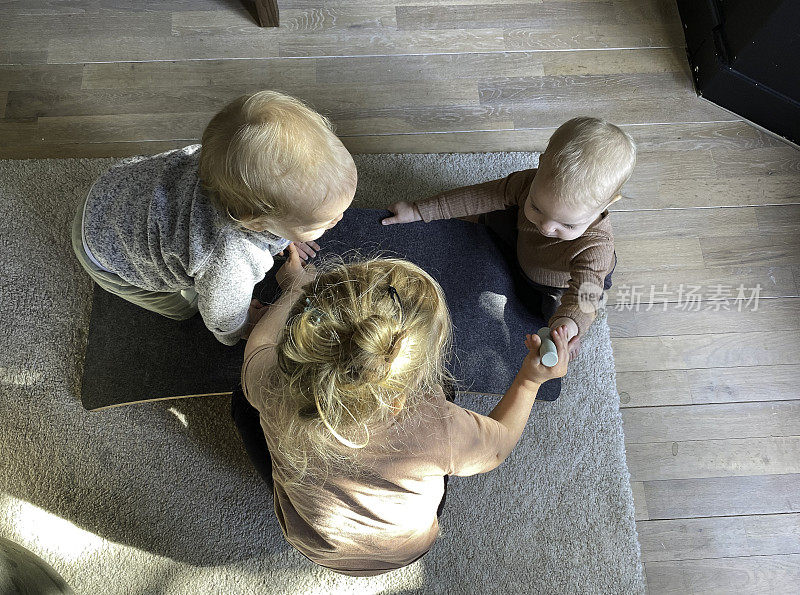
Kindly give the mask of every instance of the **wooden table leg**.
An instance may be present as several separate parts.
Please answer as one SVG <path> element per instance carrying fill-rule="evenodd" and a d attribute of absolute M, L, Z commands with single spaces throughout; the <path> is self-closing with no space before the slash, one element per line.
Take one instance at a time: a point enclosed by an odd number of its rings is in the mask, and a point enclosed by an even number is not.
<path fill-rule="evenodd" d="M 255 3 L 258 16 L 259 24 L 262 27 L 279 27 L 279 16 L 277 0 L 255 0 Z"/>

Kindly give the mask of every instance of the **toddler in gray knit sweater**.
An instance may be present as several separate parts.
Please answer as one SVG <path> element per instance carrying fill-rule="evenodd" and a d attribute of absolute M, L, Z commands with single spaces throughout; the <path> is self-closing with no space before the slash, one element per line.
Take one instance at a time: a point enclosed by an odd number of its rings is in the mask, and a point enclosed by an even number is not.
<path fill-rule="evenodd" d="M 76 213 L 72 233 L 73 248 L 82 266 L 101 287 L 135 304 L 177 320 L 187 319 L 199 311 L 206 325 L 222 343 L 231 345 L 247 335 L 265 309 L 252 296 L 253 287 L 274 265 L 273 257 L 287 248 L 307 258 L 320 248 L 314 241 L 339 221 L 355 194 L 357 175 L 353 159 L 333 132 L 329 121 L 296 99 L 271 91 L 262 91 L 236 99 L 215 116 L 204 131 L 202 143 L 152 156 L 127 159 L 98 178 Z"/>

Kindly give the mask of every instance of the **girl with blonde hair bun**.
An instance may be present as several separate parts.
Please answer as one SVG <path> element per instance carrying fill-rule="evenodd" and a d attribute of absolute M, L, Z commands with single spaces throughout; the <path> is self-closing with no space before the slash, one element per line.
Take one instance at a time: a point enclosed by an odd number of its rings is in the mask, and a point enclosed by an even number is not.
<path fill-rule="evenodd" d="M 525 344 L 530 349 L 512 386 L 487 417 L 448 402 L 443 387 L 452 386 L 445 365 L 450 352 L 451 324 L 444 294 L 438 283 L 422 269 L 407 261 L 391 258 L 330 262 L 318 268 L 303 267 L 293 245 L 288 260 L 276 275 L 284 293 L 255 326 L 247 343 L 242 374 L 242 392 L 234 396 L 234 415 L 246 444 L 255 437 L 246 435 L 246 398 L 260 422 L 260 450 L 248 446 L 249 454 L 273 488 L 275 510 L 287 541 L 312 561 L 343 574 L 375 575 L 408 565 L 429 551 L 438 533 L 438 519 L 449 474 L 465 476 L 492 470 L 504 460 L 519 439 L 542 381 L 565 375 L 568 360 L 564 327 L 552 331 L 560 363 L 551 369 L 542 365 L 538 357 L 539 337 L 527 334 Z"/>

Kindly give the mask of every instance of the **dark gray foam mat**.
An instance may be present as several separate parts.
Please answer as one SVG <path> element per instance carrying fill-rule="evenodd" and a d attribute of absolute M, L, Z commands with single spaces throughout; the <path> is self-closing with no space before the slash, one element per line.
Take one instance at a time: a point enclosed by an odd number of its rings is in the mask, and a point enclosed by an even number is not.
<path fill-rule="evenodd" d="M 446 294 L 455 329 L 455 358 L 450 367 L 458 381 L 457 390 L 502 394 L 511 383 L 527 351 L 523 344 L 524 333 L 532 333 L 545 324 L 541 317 L 527 308 L 515 289 L 514 267 L 483 226 L 457 220 L 389 226 L 383 227 L 379 221 L 388 213 L 382 210 L 350 208 L 340 223 L 319 240 L 324 253 L 346 254 L 354 250 L 362 256 L 381 254 L 406 258 L 422 267 L 441 284 Z M 199 315 L 184 322 L 176 322 L 142 309 L 95 287 L 81 395 L 83 406 L 91 410 L 127 403 L 182 396 L 231 392 L 238 382 L 243 357 L 244 341 L 233 347 L 222 346 L 205 327 Z M 266 303 L 273 300 L 278 290 L 273 280 L 276 266 L 266 280 L 256 287 L 254 294 Z M 550 400 L 558 396 L 561 383 L 551 381 L 540 388 L 539 399 Z"/>

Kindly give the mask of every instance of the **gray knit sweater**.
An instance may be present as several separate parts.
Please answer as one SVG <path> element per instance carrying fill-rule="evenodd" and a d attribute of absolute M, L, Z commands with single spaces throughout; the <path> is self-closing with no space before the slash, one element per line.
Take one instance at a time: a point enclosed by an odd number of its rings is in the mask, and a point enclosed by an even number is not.
<path fill-rule="evenodd" d="M 200 145 L 191 146 L 152 156 L 128 159 L 113 167 L 96 181 L 87 198 L 84 217 L 84 235 L 88 249 L 99 264 L 132 285 L 148 290 L 172 292 L 193 288 L 198 292 L 198 307 L 206 325 L 222 343 L 231 345 L 237 342 L 243 331 L 254 286 L 274 264 L 273 255 L 284 249 L 290 242 L 267 232 L 256 233 L 242 228 L 213 205 L 199 180 L 198 170 Z"/>

